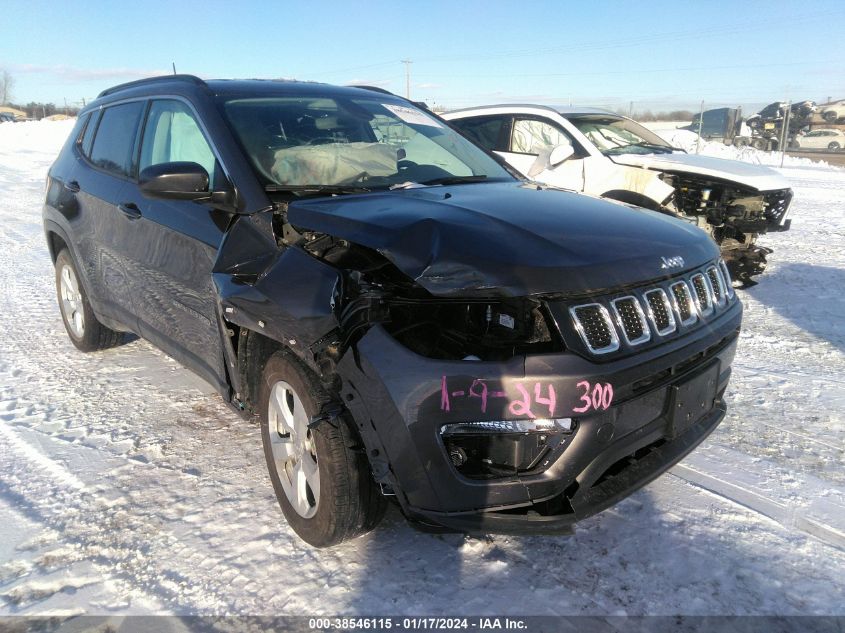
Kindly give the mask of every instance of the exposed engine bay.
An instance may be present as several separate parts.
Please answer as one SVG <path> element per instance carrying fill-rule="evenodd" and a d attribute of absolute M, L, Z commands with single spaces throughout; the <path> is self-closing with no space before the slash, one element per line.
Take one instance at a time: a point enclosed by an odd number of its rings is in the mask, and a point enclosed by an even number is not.
<path fill-rule="evenodd" d="M 792 198 L 792 191 L 788 189 L 776 190 L 763 193 L 725 181 L 695 177 L 681 173 L 665 173 L 662 180 L 675 188 L 674 205 L 677 212 L 688 218 L 694 219 L 695 223 L 709 234 L 720 247 L 733 279 L 747 288 L 756 284 L 752 277 L 761 274 L 766 268 L 766 258 L 773 250 L 755 244 L 758 235 L 773 231 L 780 231 L 789 229 L 789 220 L 783 222 Z"/>

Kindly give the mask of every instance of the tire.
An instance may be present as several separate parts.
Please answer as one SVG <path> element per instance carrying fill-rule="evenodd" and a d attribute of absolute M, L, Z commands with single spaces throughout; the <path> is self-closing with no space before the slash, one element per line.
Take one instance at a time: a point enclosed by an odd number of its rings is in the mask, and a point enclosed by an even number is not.
<path fill-rule="evenodd" d="M 788 147 L 791 149 L 799 149 L 800 145 L 797 141 L 793 140 L 789 142 Z"/>
<path fill-rule="evenodd" d="M 287 352 L 279 351 L 270 357 L 265 365 L 259 390 L 259 400 L 262 441 L 270 478 L 279 504 L 288 523 L 298 536 L 314 547 L 328 547 L 361 535 L 375 528 L 384 514 L 386 502 L 371 475 L 368 460 L 350 424 L 341 415 L 308 430 L 308 421 L 333 401 L 323 389 L 317 377 Z"/>
<path fill-rule="evenodd" d="M 58 254 L 55 264 L 55 278 L 58 303 L 66 331 L 73 345 L 81 351 L 88 352 L 105 349 L 118 345 L 123 339 L 123 333 L 114 331 L 100 323 L 94 314 L 81 281 L 75 264 L 67 248 L 63 248 Z"/>
<path fill-rule="evenodd" d="M 836 121 L 838 117 L 838 113 L 835 111 L 827 111 L 822 113 L 822 118 L 827 122 L 831 123 Z"/>
<path fill-rule="evenodd" d="M 832 142 L 828 144 L 828 149 L 833 150 L 839 150 L 841 145 L 837 142 Z"/>
<path fill-rule="evenodd" d="M 751 147 L 758 150 L 762 150 L 765 149 L 766 144 L 764 140 L 759 138 L 756 138 L 751 141 Z"/>

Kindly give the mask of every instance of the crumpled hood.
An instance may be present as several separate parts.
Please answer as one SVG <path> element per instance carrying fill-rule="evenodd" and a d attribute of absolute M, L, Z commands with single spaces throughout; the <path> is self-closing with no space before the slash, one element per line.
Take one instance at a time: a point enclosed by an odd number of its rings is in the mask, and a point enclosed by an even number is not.
<path fill-rule="evenodd" d="M 703 231 L 685 222 L 658 213 L 574 193 L 536 187 L 515 182 L 441 186 L 293 201 L 288 208 L 288 221 L 295 227 L 328 234 L 378 251 L 404 273 L 435 296 L 519 296 L 554 293 L 578 294 L 645 282 L 682 271 L 662 269 L 662 257 L 683 256 L 686 270 L 717 258 L 719 250 Z"/>
<path fill-rule="evenodd" d="M 789 182 L 772 168 L 738 161 L 678 152 L 667 154 L 621 154 L 608 157 L 615 163 L 661 171 L 692 173 L 735 182 L 752 188 L 760 192 L 790 188 Z"/>

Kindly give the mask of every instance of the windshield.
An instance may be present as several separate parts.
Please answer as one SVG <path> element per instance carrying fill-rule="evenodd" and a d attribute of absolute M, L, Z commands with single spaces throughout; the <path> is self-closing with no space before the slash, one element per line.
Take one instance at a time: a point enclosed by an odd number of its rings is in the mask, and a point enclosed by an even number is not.
<path fill-rule="evenodd" d="M 294 97 L 233 98 L 222 101 L 222 110 L 261 179 L 269 190 L 329 189 L 350 190 L 488 180 L 513 180 L 507 171 L 480 149 L 424 111 L 405 103 L 391 103 L 391 97 L 383 96 L 347 98 L 299 95 Z"/>
<path fill-rule="evenodd" d="M 648 154 L 656 152 L 667 153 L 673 151 L 673 147 L 656 134 L 639 124 L 631 120 L 610 115 L 567 115 L 566 119 L 576 127 L 605 155 L 614 155 L 626 153 Z"/>

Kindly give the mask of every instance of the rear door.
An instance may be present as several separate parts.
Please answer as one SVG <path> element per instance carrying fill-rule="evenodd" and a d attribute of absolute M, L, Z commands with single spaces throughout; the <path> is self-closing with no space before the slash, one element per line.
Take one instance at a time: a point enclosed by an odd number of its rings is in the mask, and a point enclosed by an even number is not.
<path fill-rule="evenodd" d="M 78 216 L 74 230 L 77 246 L 77 252 L 89 283 L 93 302 L 99 312 L 136 331 L 135 308 L 126 266 L 127 247 L 134 229 L 134 219 L 120 208 L 121 194 L 127 185 L 132 166 L 132 155 L 146 101 L 132 101 L 106 107 L 91 116 L 81 142 L 77 147 L 81 161 L 73 173 L 72 180 L 64 185 L 77 190 Z"/>
<path fill-rule="evenodd" d="M 136 179 L 121 192 L 123 205 L 136 211 L 132 241 L 127 252 L 141 335 L 217 386 L 225 381 L 220 332 L 217 316 L 216 292 L 212 282 L 212 269 L 222 237 L 231 219 L 230 215 L 204 204 L 191 201 L 148 199 L 141 194 Z M 137 174 L 152 165 L 186 160 L 200 164 L 209 174 L 212 189 L 227 180 L 197 115 L 186 101 L 173 98 L 152 100 L 141 137 Z"/>

